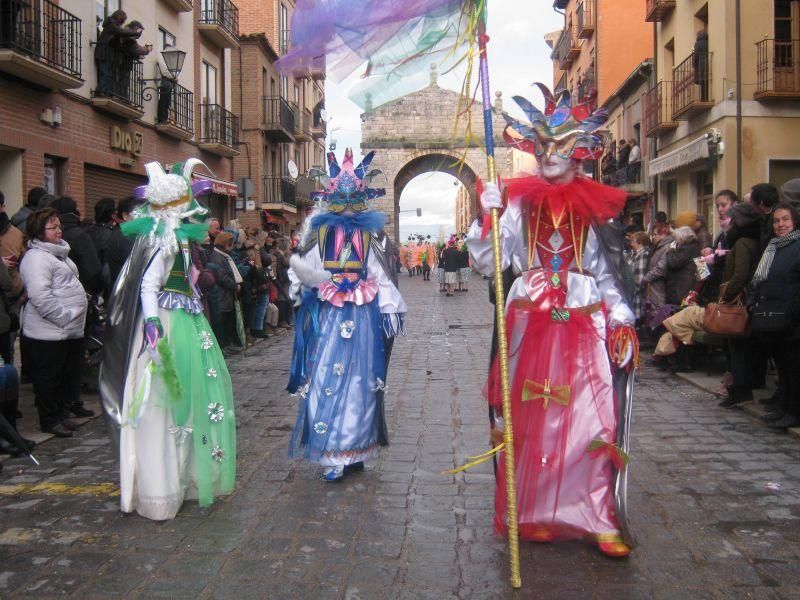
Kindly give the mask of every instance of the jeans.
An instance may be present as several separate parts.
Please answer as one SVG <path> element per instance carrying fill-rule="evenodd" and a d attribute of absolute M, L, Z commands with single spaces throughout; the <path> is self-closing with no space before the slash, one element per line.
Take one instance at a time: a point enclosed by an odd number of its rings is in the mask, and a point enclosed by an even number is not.
<path fill-rule="evenodd" d="M 258 294 L 253 308 L 251 321 L 249 325 L 252 331 L 263 331 L 265 318 L 268 304 L 268 296 L 265 290 Z"/>

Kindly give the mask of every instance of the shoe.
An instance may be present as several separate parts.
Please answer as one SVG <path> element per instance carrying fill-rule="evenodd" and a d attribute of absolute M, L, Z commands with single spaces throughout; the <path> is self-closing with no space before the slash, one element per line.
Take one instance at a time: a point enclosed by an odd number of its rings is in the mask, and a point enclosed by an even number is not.
<path fill-rule="evenodd" d="M 0 441 L 0 454 L 8 455 L 13 458 L 21 457 L 23 453 L 17 446 L 13 445 Z"/>
<path fill-rule="evenodd" d="M 42 427 L 42 432 L 49 433 L 61 438 L 66 438 L 73 437 L 73 432 L 62 424 L 60 423 L 47 427 Z"/>
<path fill-rule="evenodd" d="M 344 473 L 357 472 L 363 472 L 365 467 L 363 461 L 358 461 L 360 462 L 353 463 L 344 467 Z"/>
<path fill-rule="evenodd" d="M 344 466 L 340 465 L 334 467 L 330 467 L 326 468 L 320 479 L 329 483 L 334 483 L 338 482 L 342 480 L 344 475 Z"/>
<path fill-rule="evenodd" d="M 740 404 L 753 400 L 752 389 L 732 386 L 728 388 L 728 397 L 718 403 L 718 406 L 725 408 L 731 408 Z"/>
<path fill-rule="evenodd" d="M 76 405 L 74 406 L 70 406 L 68 409 L 70 413 L 79 418 L 85 418 L 94 416 L 95 414 L 93 410 L 87 409 L 81 405 Z"/>
<path fill-rule="evenodd" d="M 447 298 L 448 297 L 452 297 L 454 295 L 451 293 L 446 293 Z"/>
<path fill-rule="evenodd" d="M 255 330 L 251 331 L 251 337 L 255 339 L 263 339 L 267 337 L 267 334 L 262 330 Z"/>
<path fill-rule="evenodd" d="M 763 415 L 759 418 L 765 423 L 773 423 L 782 420 L 787 414 L 781 411 L 776 412 L 770 412 Z"/>
<path fill-rule="evenodd" d="M 606 556 L 615 557 L 626 557 L 630 554 L 631 550 L 629 546 L 623 542 L 601 542 L 598 546 L 600 551 Z"/>
<path fill-rule="evenodd" d="M 780 430 L 784 430 L 790 428 L 796 427 L 800 427 L 800 417 L 798 416 L 786 414 L 781 419 L 768 424 L 767 426 L 772 429 Z"/>
<path fill-rule="evenodd" d="M 60 422 L 65 428 L 71 431 L 75 431 L 79 428 L 79 424 L 78 422 L 71 419 L 64 419 Z"/>

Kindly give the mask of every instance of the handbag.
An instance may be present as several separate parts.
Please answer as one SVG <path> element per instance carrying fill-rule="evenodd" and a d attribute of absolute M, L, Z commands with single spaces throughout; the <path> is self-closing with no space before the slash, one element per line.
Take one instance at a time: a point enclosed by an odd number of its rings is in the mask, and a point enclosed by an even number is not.
<path fill-rule="evenodd" d="M 791 314 L 786 303 L 780 302 L 771 302 L 762 297 L 753 307 L 751 313 L 751 323 L 752 331 L 759 333 L 775 333 L 788 330 L 792 327 L 792 321 Z"/>
<path fill-rule="evenodd" d="M 746 334 L 748 326 L 748 315 L 747 308 L 742 302 L 742 294 L 740 293 L 729 303 L 722 302 L 722 293 L 717 303 L 709 303 L 705 308 L 703 324 L 703 330 L 712 334 L 727 336 L 742 336 Z M 724 290 L 724 286 L 720 291 Z"/>

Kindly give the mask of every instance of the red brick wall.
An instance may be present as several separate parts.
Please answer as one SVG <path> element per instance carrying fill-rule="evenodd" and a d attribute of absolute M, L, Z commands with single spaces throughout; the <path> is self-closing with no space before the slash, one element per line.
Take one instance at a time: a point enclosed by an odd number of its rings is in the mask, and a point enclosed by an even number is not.
<path fill-rule="evenodd" d="M 42 91 L 15 80 L 2 78 L 0 82 L 0 145 L 23 150 L 23 189 L 25 194 L 31 187 L 42 184 L 44 153 L 67 159 L 63 173 L 65 185 L 64 193 L 74 197 L 81 211 L 85 206 L 83 165 L 87 163 L 117 170 L 145 174 L 144 164 L 157 159 L 161 164 L 178 162 L 190 157 L 197 157 L 203 160 L 218 178 L 233 181 L 232 160 L 202 151 L 193 143 L 180 141 L 159 133 L 150 125 L 136 121 L 128 122 L 95 109 L 86 101 L 71 95 Z M 110 148 L 110 130 L 115 125 L 130 133 L 139 132 L 144 136 L 144 152 L 136 160 L 132 168 L 120 167 L 120 159 L 133 158 L 128 154 Z M 62 109 L 62 124 L 55 128 L 40 122 L 39 115 L 43 109 L 57 107 Z"/>

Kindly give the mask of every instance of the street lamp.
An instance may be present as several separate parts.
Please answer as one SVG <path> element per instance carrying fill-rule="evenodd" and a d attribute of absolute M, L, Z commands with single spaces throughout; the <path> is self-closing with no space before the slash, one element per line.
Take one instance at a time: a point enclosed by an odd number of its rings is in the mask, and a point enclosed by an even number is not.
<path fill-rule="evenodd" d="M 174 79 L 177 79 L 182 69 L 185 60 L 186 52 L 173 47 L 169 47 L 162 51 L 161 54 L 168 70 Z"/>

